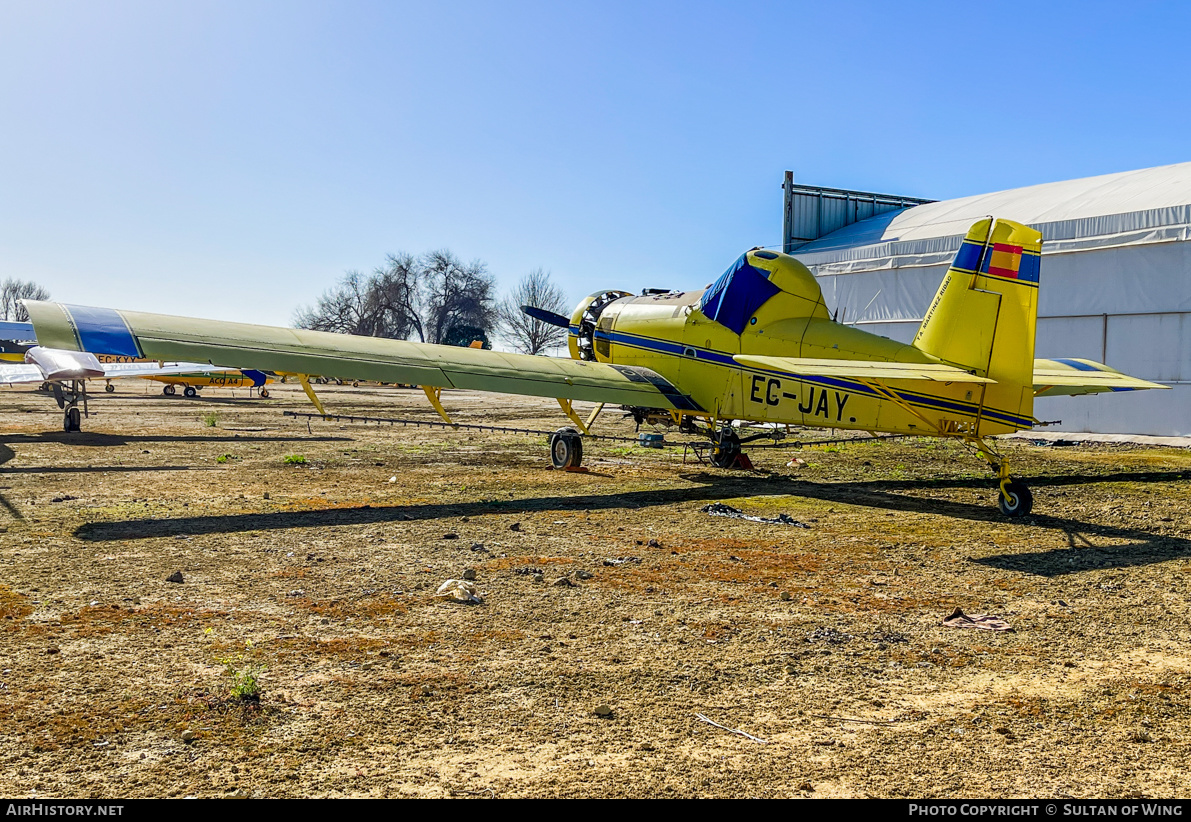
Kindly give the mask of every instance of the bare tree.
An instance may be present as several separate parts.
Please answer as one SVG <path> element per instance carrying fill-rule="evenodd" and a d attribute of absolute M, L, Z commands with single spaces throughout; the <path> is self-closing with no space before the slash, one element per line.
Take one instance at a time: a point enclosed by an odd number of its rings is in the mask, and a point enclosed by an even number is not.
<path fill-rule="evenodd" d="M 408 339 L 416 332 L 419 340 L 425 341 L 425 333 L 421 316 L 423 267 L 417 259 L 405 253 L 387 255 L 385 266 L 375 269 L 370 282 L 376 309 L 384 317 L 387 332 L 384 336 L 399 339 Z"/>
<path fill-rule="evenodd" d="M 300 328 L 383 338 L 405 339 L 415 332 L 424 340 L 423 324 L 419 315 L 421 267 L 409 254 L 388 255 L 385 266 L 375 269 L 372 275 L 366 277 L 357 271 L 348 271 L 338 285 L 322 295 L 314 307 L 302 307 L 295 313 L 294 324 Z"/>
<path fill-rule="evenodd" d="M 493 279 L 481 261 L 464 265 L 448 251 L 442 250 L 417 258 L 405 253 L 387 255 L 385 264 L 366 277 L 357 271 L 348 271 L 337 285 L 322 295 L 313 307 L 302 307 L 294 314 L 294 326 L 301 328 L 358 335 L 402 339 L 414 337 L 424 342 L 452 343 L 467 336 L 465 345 L 478 338 L 486 344 L 495 320 Z"/>
<path fill-rule="evenodd" d="M 497 307 L 497 319 L 501 329 L 514 348 L 528 354 L 537 354 L 545 349 L 561 345 L 566 341 L 567 329 L 553 325 L 527 315 L 521 310 L 522 306 L 536 307 L 556 314 L 565 315 L 566 307 L 565 298 L 561 290 L 551 281 L 549 273 L 538 267 L 525 275 Z"/>
<path fill-rule="evenodd" d="M 28 312 L 20 302 L 21 299 L 44 300 L 50 299 L 50 294 L 46 289 L 31 281 L 25 281 L 7 277 L 0 285 L 0 319 L 17 322 L 27 322 L 29 318 Z"/>
<path fill-rule="evenodd" d="M 294 322 L 296 327 L 321 331 L 372 336 L 375 323 L 370 310 L 367 280 L 359 271 L 347 271 L 338 285 L 323 294 L 314 307 L 302 307 L 295 313 Z"/>
<path fill-rule="evenodd" d="M 446 343 L 456 329 L 466 326 L 486 333 L 495 323 L 494 282 L 484 263 L 476 260 L 464 266 L 450 251 L 443 250 L 430 253 L 423 259 L 425 291 L 425 340 L 432 343 Z"/>

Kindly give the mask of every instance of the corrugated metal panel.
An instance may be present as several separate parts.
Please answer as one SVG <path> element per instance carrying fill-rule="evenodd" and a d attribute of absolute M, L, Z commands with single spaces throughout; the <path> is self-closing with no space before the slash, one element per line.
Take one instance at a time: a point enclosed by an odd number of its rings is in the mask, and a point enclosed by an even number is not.
<path fill-rule="evenodd" d="M 880 214 L 934 202 L 930 200 L 893 195 L 794 184 L 792 172 L 786 172 L 784 191 L 785 196 L 783 249 L 788 253 L 799 246 L 844 227 Z"/>

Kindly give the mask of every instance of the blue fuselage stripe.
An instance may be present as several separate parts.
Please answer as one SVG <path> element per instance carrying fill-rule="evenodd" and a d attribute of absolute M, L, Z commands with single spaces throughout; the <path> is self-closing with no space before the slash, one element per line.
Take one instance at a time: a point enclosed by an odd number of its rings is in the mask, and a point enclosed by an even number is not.
<path fill-rule="evenodd" d="M 139 358 L 143 356 L 135 339 L 122 318 L 116 310 L 66 305 L 75 327 L 80 345 L 83 351 L 95 354 L 106 354 Z"/>
<path fill-rule="evenodd" d="M 595 336 L 617 344 L 652 352 L 681 355 L 685 348 L 692 348 L 695 353 L 694 359 L 731 368 L 744 372 L 770 375 L 778 374 L 816 385 L 834 388 L 879 399 L 886 399 L 868 385 L 841 378 L 801 375 L 785 372 L 744 366 L 725 353 L 699 347 L 685 346 L 668 341 L 620 332 L 596 332 Z M 986 418 L 1025 428 L 1033 428 L 1033 419 L 1011 414 L 986 407 L 981 411 L 977 405 L 960 401 L 954 401 L 910 391 L 900 390 L 893 392 L 902 400 L 912 405 L 973 416 L 981 413 Z"/>

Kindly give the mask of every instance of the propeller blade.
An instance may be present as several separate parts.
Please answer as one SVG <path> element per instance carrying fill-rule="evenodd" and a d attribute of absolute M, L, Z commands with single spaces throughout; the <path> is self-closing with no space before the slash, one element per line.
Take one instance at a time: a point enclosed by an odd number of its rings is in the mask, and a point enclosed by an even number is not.
<path fill-rule="evenodd" d="M 559 314 L 540 308 L 533 306 L 521 306 L 521 311 L 532 318 L 564 329 L 569 328 L 569 319 Z"/>

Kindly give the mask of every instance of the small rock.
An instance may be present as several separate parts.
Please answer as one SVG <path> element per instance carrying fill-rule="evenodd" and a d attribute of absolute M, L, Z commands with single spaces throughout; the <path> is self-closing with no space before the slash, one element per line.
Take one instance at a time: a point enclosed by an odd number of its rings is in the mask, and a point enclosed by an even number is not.
<path fill-rule="evenodd" d="M 583 580 L 588 580 L 592 579 L 594 575 L 590 572 L 585 570 L 579 569 L 575 574 L 576 578 Z"/>
<path fill-rule="evenodd" d="M 191 742 L 196 738 L 196 734 L 192 730 L 188 729 L 181 732 L 181 740 L 185 743 Z"/>
<path fill-rule="evenodd" d="M 544 582 L 544 575 L 539 573 L 532 576 L 533 581 L 539 583 Z"/>
<path fill-rule="evenodd" d="M 458 539 L 458 534 L 453 532 L 449 532 L 443 535 L 442 539 L 447 540 L 451 540 Z"/>
<path fill-rule="evenodd" d="M 271 499 L 271 496 L 269 492 L 264 492 L 263 497 L 263 499 L 267 500 Z"/>
<path fill-rule="evenodd" d="M 661 549 L 662 544 L 656 539 L 649 539 L 646 547 L 657 548 Z"/>
<path fill-rule="evenodd" d="M 521 532 L 521 526 L 519 522 L 510 526 L 509 530 L 515 532 Z"/>
<path fill-rule="evenodd" d="M 60 650 L 56 647 L 49 647 L 46 651 L 46 655 L 54 655 L 60 653 Z"/>
<path fill-rule="evenodd" d="M 248 791 L 242 788 L 239 788 L 232 791 L 228 794 L 228 798 L 241 799 L 246 799 L 250 797 L 250 795 Z"/>
<path fill-rule="evenodd" d="M 179 571 L 176 571 L 166 578 L 167 583 L 168 582 L 180 584 L 184 582 L 183 574 Z"/>
<path fill-rule="evenodd" d="M 814 788 L 812 784 L 808 781 L 801 784 L 798 789 L 799 791 L 808 792 L 814 792 Z"/>
<path fill-rule="evenodd" d="M 396 483 L 397 479 L 397 476 L 393 476 L 388 479 L 389 484 L 390 483 Z"/>
<path fill-rule="evenodd" d="M 789 591 L 782 591 L 780 594 L 780 599 L 783 601 L 791 601 L 792 597 Z"/>
<path fill-rule="evenodd" d="M 612 708 L 606 704 L 601 704 L 596 707 L 593 712 L 595 715 L 601 718 L 608 719 L 612 718 L 613 714 Z"/>
<path fill-rule="evenodd" d="M 567 577 L 564 576 L 557 579 L 552 583 L 551 583 L 553 587 L 576 587 L 574 582 Z"/>
<path fill-rule="evenodd" d="M 792 675 L 797 673 L 797 669 L 795 665 L 791 664 L 786 664 L 783 669 L 786 674 Z"/>
<path fill-rule="evenodd" d="M 466 568 L 463 573 L 463 580 L 474 581 L 477 577 L 477 571 L 473 568 Z"/>

